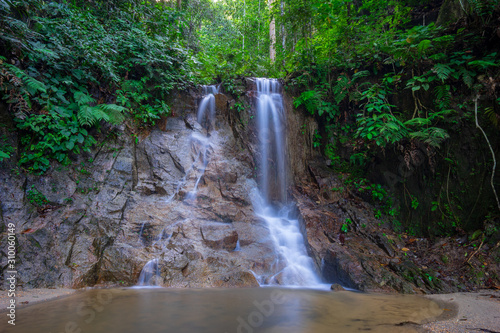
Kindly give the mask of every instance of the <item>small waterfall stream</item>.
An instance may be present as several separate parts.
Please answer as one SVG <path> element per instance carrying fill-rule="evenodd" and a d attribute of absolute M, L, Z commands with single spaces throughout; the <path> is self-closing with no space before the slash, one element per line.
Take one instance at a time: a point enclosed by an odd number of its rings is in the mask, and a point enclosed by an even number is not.
<path fill-rule="evenodd" d="M 158 265 L 158 259 L 154 259 L 149 261 L 148 262 L 143 268 L 140 274 L 139 279 L 137 286 L 158 286 L 159 284 L 158 278 L 160 277 L 160 273 Z"/>
<path fill-rule="evenodd" d="M 190 201 L 194 201 L 196 198 L 198 186 L 204 174 L 210 159 L 210 152 L 211 146 L 210 133 L 215 127 L 215 95 L 218 94 L 218 87 L 214 85 L 203 86 L 203 96 L 198 108 L 197 115 L 197 121 L 206 131 L 206 135 L 202 135 L 198 133 L 193 133 L 191 137 L 192 143 L 192 148 L 195 151 L 196 157 L 192 164 L 178 184 L 176 190 L 166 201 L 173 201 L 176 196 L 186 185 L 189 176 L 193 173 L 198 173 L 192 189 L 186 193 L 184 200 Z M 161 285 L 160 281 L 159 258 L 148 261 L 141 271 L 137 287 L 148 287 Z M 163 248 L 170 239 L 170 236 L 163 242 L 162 242 L 167 226 L 161 230 L 160 234 L 153 244 L 154 246 L 161 241 L 160 248 Z M 169 226 L 169 230 L 173 228 L 184 221 L 181 221 Z M 140 240 L 144 227 L 143 223 L 139 235 Z"/>
<path fill-rule="evenodd" d="M 253 194 L 253 204 L 257 215 L 266 221 L 273 241 L 278 259 L 276 265 L 278 272 L 270 277 L 260 277 L 261 285 L 273 285 L 278 284 L 286 286 L 296 286 L 320 288 L 323 286 L 314 269 L 314 263 L 307 253 L 303 236 L 301 232 L 298 219 L 293 216 L 293 211 L 287 199 L 287 187 L 286 138 L 286 116 L 281 93 L 281 87 L 278 81 L 274 79 L 256 78 L 257 92 L 257 110 L 260 152 L 259 192 Z"/>
<path fill-rule="evenodd" d="M 193 166 L 194 166 L 198 160 L 201 164 L 199 170 L 199 174 L 195 182 L 194 188 L 186 194 L 186 200 L 195 200 L 199 183 L 204 174 L 210 158 L 210 131 L 215 128 L 215 95 L 218 94 L 218 87 L 214 85 L 203 86 L 203 97 L 198 109 L 197 118 L 198 123 L 207 131 L 206 136 L 203 136 L 193 132 L 192 139 L 198 146 L 198 157 Z"/>

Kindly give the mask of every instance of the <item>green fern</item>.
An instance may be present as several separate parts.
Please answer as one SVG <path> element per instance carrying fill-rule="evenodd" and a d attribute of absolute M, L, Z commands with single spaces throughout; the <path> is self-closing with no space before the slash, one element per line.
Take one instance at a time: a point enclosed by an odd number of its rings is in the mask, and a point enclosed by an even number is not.
<path fill-rule="evenodd" d="M 440 119 L 444 119 L 448 116 L 456 112 L 455 110 L 451 109 L 447 109 L 436 112 L 432 112 L 429 114 L 429 118 L 430 122 L 433 122 Z"/>
<path fill-rule="evenodd" d="M 352 80 L 352 81 L 356 81 L 358 79 L 369 76 L 370 74 L 371 73 L 367 70 L 362 70 L 364 71 L 359 71 L 353 75 Z"/>
<path fill-rule="evenodd" d="M 74 97 L 75 101 L 79 104 L 77 105 L 81 106 L 96 103 L 96 100 L 86 93 L 81 91 L 78 91 L 74 93 Z"/>
<path fill-rule="evenodd" d="M 78 109 L 77 116 L 79 123 L 83 126 L 92 126 L 102 120 L 116 124 L 120 122 L 124 119 L 123 112 L 127 110 L 127 108 L 113 104 L 100 104 L 96 106 L 91 106 L 88 104 L 93 104 L 97 101 L 86 93 L 81 91 L 79 91 L 74 93 L 74 97 L 78 104 Z"/>
<path fill-rule="evenodd" d="M 418 118 L 414 118 L 403 123 L 403 124 L 408 127 L 421 126 L 419 127 L 427 126 L 431 124 L 431 122 L 429 119 L 425 118 L 421 118 L 417 117 Z"/>
<path fill-rule="evenodd" d="M 109 116 L 99 108 L 86 105 L 81 105 L 78 110 L 77 117 L 80 125 L 85 126 L 91 126 L 102 120 L 109 121 Z"/>
<path fill-rule="evenodd" d="M 485 114 L 486 116 L 495 127 L 500 128 L 500 115 L 496 113 L 493 107 L 488 107 L 486 108 L 485 109 Z"/>
<path fill-rule="evenodd" d="M 435 97 L 435 102 L 439 110 L 450 109 L 451 99 L 450 86 L 448 85 L 444 85 L 442 86 L 438 86 L 434 89 Z"/>
<path fill-rule="evenodd" d="M 1 63 L 0 66 L 5 68 L 7 71 L 7 73 L 19 78 L 26 87 L 27 91 L 32 95 L 38 92 L 46 93 L 46 86 L 41 82 L 28 75 L 24 71 L 17 67 L 13 65 L 6 63 Z"/>
<path fill-rule="evenodd" d="M 439 128 L 435 127 L 431 127 L 423 130 L 410 133 L 409 136 L 412 138 L 417 139 L 427 144 L 436 148 L 440 148 L 441 143 L 446 139 L 450 137 L 446 130 Z"/>
<path fill-rule="evenodd" d="M 6 13 L 10 10 L 10 6 L 8 2 L 3 0 L 0 0 L 0 11 L 6 12 Z"/>
<path fill-rule="evenodd" d="M 432 69 L 432 70 L 438 77 L 438 78 L 444 82 L 445 80 L 449 78 L 449 77 L 454 71 L 451 67 L 445 64 L 436 64 Z"/>
<path fill-rule="evenodd" d="M 481 17 L 483 16 L 492 15 L 495 9 L 495 6 L 498 6 L 498 1 L 492 0 L 494 1 L 482 0 L 468 0 L 468 2 L 473 12 L 477 15 Z"/>
<path fill-rule="evenodd" d="M 408 136 L 408 131 L 405 125 L 399 120 L 391 114 L 382 114 L 379 119 L 383 119 L 385 122 L 381 125 L 379 129 L 380 135 L 379 137 L 383 138 L 387 143 L 395 143 L 403 139 Z"/>
<path fill-rule="evenodd" d="M 124 119 L 124 112 L 128 111 L 125 107 L 114 104 L 99 104 L 97 107 L 103 112 L 107 114 L 108 118 L 108 120 L 107 121 L 113 124 L 117 124 L 121 123 Z"/>
<path fill-rule="evenodd" d="M 468 63 L 469 66 L 472 66 L 479 67 L 484 70 L 485 69 L 486 69 L 489 67 L 495 67 L 500 66 L 494 62 L 490 61 L 482 60 L 476 60 Z"/>
<path fill-rule="evenodd" d="M 349 92 L 349 89 L 352 84 L 352 82 L 348 77 L 344 75 L 340 75 L 337 79 L 337 83 L 333 87 L 332 89 L 334 96 L 335 101 L 337 104 L 341 102 L 346 97 Z"/>
<path fill-rule="evenodd" d="M 306 108 L 307 111 L 313 115 L 318 109 L 320 107 L 322 100 L 322 93 L 316 90 L 310 90 L 302 93 L 299 97 L 295 99 L 293 103 L 296 108 L 302 105 Z"/>
<path fill-rule="evenodd" d="M 474 77 L 470 74 L 472 73 L 468 71 L 464 69 L 464 70 L 460 71 L 463 73 L 461 73 L 463 81 L 467 86 L 468 88 L 472 88 L 472 87 L 474 83 Z"/>

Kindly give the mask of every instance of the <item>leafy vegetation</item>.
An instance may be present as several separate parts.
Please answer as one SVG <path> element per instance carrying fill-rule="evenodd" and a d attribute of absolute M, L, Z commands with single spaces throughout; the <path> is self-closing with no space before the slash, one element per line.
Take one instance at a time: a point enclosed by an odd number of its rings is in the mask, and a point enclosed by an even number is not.
<path fill-rule="evenodd" d="M 278 31 L 277 58 L 274 69 L 286 77 L 287 89 L 297 96 L 294 101 L 295 107 L 302 108 L 316 118 L 320 126 L 321 145 L 333 168 L 364 178 L 370 166 L 370 162 L 383 156 L 402 157 L 398 168 L 384 176 L 395 195 L 401 196 L 400 203 L 405 213 L 401 227 L 413 233 L 426 234 L 450 234 L 466 228 L 473 228 L 478 225 L 467 221 L 462 199 L 449 189 L 450 173 L 440 174 L 436 169 L 445 147 L 449 152 L 451 135 L 470 128 L 473 123 L 473 99 L 481 95 L 483 120 L 496 127 L 499 118 L 500 48 L 489 40 L 500 41 L 491 22 L 500 11 L 500 4 L 489 1 L 468 1 L 459 11 L 466 10 L 461 21 L 457 16 L 452 26 L 444 24 L 447 13 L 440 13 L 437 22 L 425 22 L 422 13 L 436 5 L 435 1 L 424 2 L 379 0 L 353 2 L 335 1 L 312 1 L 308 3 L 290 0 L 274 3 L 273 12 L 278 23 L 287 28 Z M 414 164 L 421 165 L 428 162 L 430 174 L 423 175 L 440 198 L 425 222 L 415 218 L 431 207 L 428 199 L 408 190 L 407 179 L 416 173 Z M 351 155 L 344 154 L 347 146 Z M 451 177 L 459 177 L 456 170 Z M 494 203 L 490 208 L 496 210 Z M 494 190 L 494 179 L 491 183 Z"/>
<path fill-rule="evenodd" d="M 268 76 L 282 78 L 289 93 L 294 97 L 294 107 L 305 111 L 319 123 L 319 129 L 311 134 L 311 147 L 321 150 L 335 170 L 351 174 L 349 186 L 375 203 L 377 217 L 390 216 L 395 226 L 418 233 L 430 233 L 434 222 L 440 234 L 458 232 L 467 225 L 462 216 L 467 209 L 457 190 L 449 188 L 454 179 L 458 181 L 461 165 L 448 163 L 452 141 L 462 131 L 471 135 L 475 117 L 472 101 L 477 100 L 479 121 L 485 129 L 484 136 L 497 135 L 500 121 L 500 34 L 495 23 L 500 11 L 500 3 L 490 0 L 453 0 L 446 3 L 457 8 L 457 14 L 439 11 L 444 1 L 354 0 L 282 0 L 278 1 L 248 0 L 192 0 L 166 1 L 140 0 L 82 1 L 0 0 L 0 88 L 19 135 L 17 161 L 22 170 L 38 174 L 46 172 L 55 161 L 67 166 L 74 155 L 87 151 L 95 144 L 97 133 L 124 122 L 135 129 L 135 136 L 171 113 L 168 101 L 173 91 L 185 89 L 194 84 L 219 82 L 225 91 L 235 97 L 234 112 L 244 112 L 243 91 L 234 81 L 240 76 Z M 366 181 L 370 169 L 380 156 L 400 159 L 386 180 Z M 413 188 L 407 181 L 424 160 L 428 166 L 419 181 L 432 187 L 428 194 Z M 15 151 L 5 137 L 0 137 L 0 162 L 9 159 Z M 423 211 L 429 211 L 428 224 L 413 221 Z M 398 206 L 407 217 L 395 219 Z"/>
<path fill-rule="evenodd" d="M 0 86 L 4 92 L 3 96 L 16 120 L 17 127 L 22 134 L 19 164 L 27 170 L 37 173 L 45 172 L 49 168 L 51 157 L 64 164 L 70 163 L 67 155 L 89 149 L 96 142 L 89 131 L 103 123 L 118 124 L 129 116 L 140 126 L 154 125 L 161 116 L 170 113 L 165 99 L 173 88 L 182 89 L 192 81 L 187 63 L 190 58 L 189 53 L 183 45 L 181 14 L 166 4 L 153 1 L 124 2 L 120 1 L 101 2 L 71 1 L 47 2 L 37 1 L 2 1 L 0 8 L 0 25 L 5 33 L 0 34 L 0 42 L 3 50 L 0 59 Z"/>
<path fill-rule="evenodd" d="M 45 195 L 39 191 L 38 190 L 34 185 L 32 185 L 30 190 L 27 191 L 27 198 L 30 203 L 38 207 L 45 206 L 48 202 L 48 201 Z"/>

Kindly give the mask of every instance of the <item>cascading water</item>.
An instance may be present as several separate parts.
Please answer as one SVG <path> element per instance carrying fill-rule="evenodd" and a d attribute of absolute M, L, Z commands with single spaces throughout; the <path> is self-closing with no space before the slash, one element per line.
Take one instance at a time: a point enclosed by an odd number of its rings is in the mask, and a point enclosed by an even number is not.
<path fill-rule="evenodd" d="M 215 125 L 215 95 L 218 94 L 218 87 L 214 85 L 203 86 L 203 92 L 204 96 L 199 106 L 197 114 L 197 121 L 207 132 L 207 137 L 194 133 L 192 137 L 193 142 L 196 142 L 198 146 L 198 156 L 193 166 L 199 161 L 202 165 L 199 169 L 200 173 L 197 178 L 193 190 L 187 193 L 186 198 L 188 200 L 195 200 L 199 183 L 204 174 L 204 173 L 209 162 L 210 135 L 209 134 L 210 130 L 214 129 Z"/>
<path fill-rule="evenodd" d="M 156 286 L 160 285 L 158 280 L 160 276 L 160 273 L 158 265 L 158 259 L 154 259 L 149 261 L 148 262 L 143 268 L 140 274 L 139 279 L 137 286 Z"/>
<path fill-rule="evenodd" d="M 196 156 L 192 164 L 183 177 L 179 182 L 175 191 L 167 200 L 169 202 L 175 199 L 176 196 L 186 184 L 189 176 L 193 173 L 198 173 L 192 190 L 186 193 L 185 200 L 192 201 L 196 199 L 198 186 L 204 174 L 210 159 L 210 140 L 211 136 L 210 133 L 215 127 L 215 95 L 218 94 L 218 87 L 214 85 L 203 86 L 203 97 L 199 105 L 197 113 L 197 121 L 206 131 L 206 136 L 194 132 L 191 137 L 192 143 L 192 148 L 195 152 Z M 160 279 L 159 264 L 159 259 L 154 259 L 147 262 L 141 272 L 137 286 L 156 286 L 161 284 L 158 280 Z M 159 248 L 163 248 L 170 239 L 170 236 L 163 240 L 163 236 L 167 231 L 167 227 L 164 227 L 152 245 L 158 245 Z M 172 229 L 184 221 L 180 221 L 168 226 L 168 229 Z M 143 223 L 139 235 L 140 242 L 144 227 Z"/>
<path fill-rule="evenodd" d="M 215 116 L 215 95 L 219 93 L 218 87 L 214 85 L 208 86 L 203 86 L 203 97 L 198 109 L 197 115 L 197 119 L 198 123 L 202 125 L 207 131 L 211 130 L 214 126 Z"/>
<path fill-rule="evenodd" d="M 280 92 L 281 87 L 278 80 L 259 78 L 256 80 L 257 92 L 257 117 L 260 147 L 260 159 L 259 190 L 253 193 L 253 204 L 257 215 L 266 221 L 276 250 L 278 259 L 276 265 L 277 273 L 270 277 L 260 277 L 261 285 L 278 284 L 287 286 L 322 287 L 320 280 L 315 272 L 313 261 L 307 254 L 303 236 L 301 232 L 298 219 L 292 217 L 292 208 L 287 201 L 287 168 L 285 147 L 286 137 L 286 116 L 282 96 Z"/>

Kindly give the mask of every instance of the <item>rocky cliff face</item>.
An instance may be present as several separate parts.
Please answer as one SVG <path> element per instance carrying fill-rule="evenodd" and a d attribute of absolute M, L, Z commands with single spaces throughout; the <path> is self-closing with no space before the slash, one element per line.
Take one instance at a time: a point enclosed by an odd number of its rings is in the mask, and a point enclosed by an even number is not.
<path fill-rule="evenodd" d="M 258 155 L 252 80 L 243 80 L 240 87 L 241 96 L 216 95 L 217 117 L 214 131 L 208 133 L 197 123 L 195 114 L 200 96 L 194 92 L 176 95 L 171 102 L 174 115 L 163 121 L 160 126 L 146 133 L 135 133 L 130 127 L 106 128 L 100 136 L 99 143 L 91 153 L 74 157 L 74 162 L 69 168 L 56 165 L 43 177 L 16 172 L 15 158 L 0 164 L 1 244 L 6 244 L 6 223 L 16 223 L 18 244 L 16 269 L 23 287 L 79 287 L 100 285 L 135 285 L 141 271 L 149 260 L 157 259 L 159 275 L 154 279 L 157 284 L 175 287 L 225 287 L 258 286 L 255 276 L 264 276 L 276 273 L 274 249 L 265 223 L 255 216 L 250 195 L 256 184 Z M 381 227 L 373 215 L 373 207 L 351 193 L 330 191 L 342 183 L 342 175 L 333 174 L 313 147 L 312 138 L 317 126 L 313 119 L 293 110 L 291 97 L 285 96 L 287 107 L 287 143 L 290 166 L 290 196 L 296 203 L 309 251 L 326 282 L 337 282 L 356 289 L 378 291 L 424 292 L 453 290 L 446 281 L 428 279 L 429 272 L 414 264 L 402 249 L 408 245 Z M 344 236 L 338 231 L 348 217 L 352 222 L 351 232 Z M 200 155 L 205 149 L 209 163 L 200 179 L 204 167 Z M 6 253 L 1 249 L 1 269 L 6 271 Z M 240 113 L 233 107 L 237 99 L 245 108 Z M 38 193 L 44 195 L 49 203 L 32 199 Z M 200 178 L 196 198 L 191 192 Z M 18 139 L 9 135 L 13 143 Z"/>
<path fill-rule="evenodd" d="M 56 166 L 44 176 L 16 175 L 12 173 L 13 164 L 4 163 L 0 171 L 1 187 L 1 217 L 4 224 L 11 222 L 16 223 L 19 243 L 17 269 L 20 273 L 20 283 L 26 287 L 42 287 L 63 286 L 80 287 L 101 284 L 135 285 L 142 267 L 151 259 L 158 259 L 162 285 L 184 287 L 229 286 L 254 286 L 259 285 L 251 272 L 260 275 L 268 271 L 274 260 L 272 247 L 264 225 L 253 213 L 249 192 L 256 186 L 252 153 L 235 138 L 226 118 L 227 104 L 217 113 L 216 130 L 208 134 L 196 121 L 197 95 L 184 95 L 173 104 L 176 115 L 151 132 L 135 136 L 126 128 L 108 129 L 108 133 L 92 153 L 76 157 L 72 167 Z M 199 185 L 196 199 L 186 199 L 203 169 L 200 152 L 206 143 L 209 162 Z M 33 191 L 45 195 L 49 203 L 29 203 Z M 2 270 L 5 266 L 6 259 L 2 251 Z M 2 233 L 2 245 L 7 236 Z"/>

